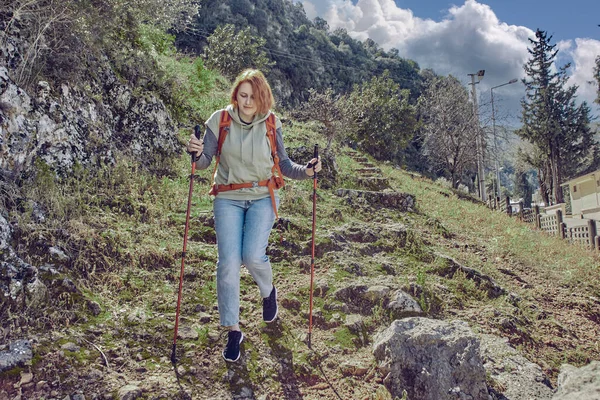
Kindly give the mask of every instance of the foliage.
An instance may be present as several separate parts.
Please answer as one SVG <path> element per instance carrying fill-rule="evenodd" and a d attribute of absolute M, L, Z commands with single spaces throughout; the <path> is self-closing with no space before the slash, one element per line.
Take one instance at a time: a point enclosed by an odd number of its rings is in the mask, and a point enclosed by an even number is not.
<path fill-rule="evenodd" d="M 468 175 L 474 170 L 477 155 L 476 143 L 477 129 L 476 120 L 467 90 L 462 85 L 454 76 L 438 77 L 432 79 L 419 102 L 419 113 L 422 124 L 421 134 L 424 142 L 424 151 L 436 173 L 441 173 L 451 180 L 453 188 L 457 188 L 461 181 L 469 181 Z"/>
<path fill-rule="evenodd" d="M 265 39 L 258 37 L 252 35 L 249 28 L 242 29 L 236 33 L 233 25 L 229 24 L 217 28 L 213 34 L 208 37 L 208 46 L 205 48 L 204 57 L 207 67 L 215 69 L 219 71 L 227 77 L 233 80 L 237 75 L 245 69 L 252 67 L 261 70 L 266 73 L 274 64 L 268 58 L 264 50 L 260 49 L 266 43 Z"/>
<path fill-rule="evenodd" d="M 13 78 L 21 86 L 30 87 L 40 79 L 44 78 L 60 82 L 83 80 L 103 56 L 127 53 L 137 47 L 141 24 L 155 26 L 163 30 L 170 28 L 177 30 L 183 29 L 192 16 L 197 12 L 197 7 L 192 0 L 145 0 L 133 2 L 127 2 L 120 0 L 17 0 L 0 5 L 0 24 L 4 31 L 10 33 L 2 39 L 7 41 L 13 29 L 22 26 L 21 35 L 28 42 L 24 55 L 20 60 Z"/>
<path fill-rule="evenodd" d="M 205 68 L 202 58 L 195 58 L 178 54 L 174 44 L 174 36 L 167 34 L 159 29 L 154 27 L 143 25 L 142 33 L 140 37 L 140 45 L 148 54 L 152 54 L 157 63 L 157 67 L 161 72 L 161 78 L 156 86 L 158 92 L 163 94 L 162 98 L 167 104 L 176 119 L 201 124 L 210 116 L 211 111 L 225 106 L 227 102 L 227 92 L 229 83 L 215 71 Z"/>
<path fill-rule="evenodd" d="M 379 160 L 387 160 L 402 162 L 403 156 L 403 151 L 414 134 L 417 127 L 415 107 L 409 103 L 409 90 L 402 90 L 399 85 L 391 79 L 387 70 L 382 76 L 374 77 L 369 81 L 356 86 L 344 101 L 343 107 L 344 111 L 354 126 L 351 138 L 355 140 L 358 146 Z"/>
<path fill-rule="evenodd" d="M 523 199 L 524 206 L 529 208 L 532 202 L 533 190 L 534 186 L 531 181 L 532 175 L 529 165 L 524 162 L 521 156 L 517 160 L 515 167 L 515 171 L 514 178 L 515 176 L 514 189 L 514 196 L 518 199 Z"/>
<path fill-rule="evenodd" d="M 529 159 L 530 163 L 538 169 L 538 175 L 542 196 L 546 204 L 563 203 L 562 184 L 564 176 L 572 176 L 581 172 L 593 162 L 594 156 L 598 150 L 590 128 L 590 110 L 586 103 L 576 104 L 576 96 L 577 86 L 567 86 L 569 63 L 553 73 L 553 66 L 558 52 L 545 32 L 538 29 L 536 33 L 536 39 L 529 39 L 533 47 L 528 49 L 530 57 L 524 67 L 528 78 L 522 80 L 526 88 L 526 96 L 522 101 L 522 117 L 523 127 L 516 132 L 522 138 L 533 144 L 536 148 L 535 157 Z M 580 166 L 571 169 L 567 170 L 568 166 Z M 588 165 L 583 164 L 588 159 Z"/>
<path fill-rule="evenodd" d="M 354 85 L 362 83 L 388 70 L 393 81 L 410 90 L 411 101 L 416 101 L 422 88 L 422 78 L 419 73 L 419 66 L 413 61 L 402 58 L 397 50 L 385 51 L 372 42 L 362 42 L 353 38 L 343 29 L 329 30 L 326 21 L 318 18 L 313 21 L 308 20 L 301 2 L 295 2 L 284 0 L 263 0 L 250 2 L 246 0 L 204 0 L 192 28 L 177 33 L 177 46 L 185 51 L 200 55 L 206 51 L 207 37 L 215 32 L 217 28 L 227 24 L 234 25 L 236 31 L 248 29 L 251 35 L 265 39 L 264 47 L 269 60 L 278 65 L 266 75 L 273 87 L 275 96 L 279 103 L 287 107 L 297 106 L 308 99 L 310 88 L 322 93 L 328 88 L 332 88 L 335 94 L 350 92 Z"/>
<path fill-rule="evenodd" d="M 323 124 L 323 133 L 327 140 L 326 152 L 330 152 L 334 137 L 340 139 L 339 135 L 343 132 L 345 127 L 347 127 L 347 121 L 345 121 L 345 115 L 340 108 L 340 96 L 334 94 L 332 89 L 328 88 L 324 93 L 320 93 L 313 89 L 309 89 L 309 98 L 307 102 L 303 104 L 295 114 L 297 118 L 317 121 Z"/>
<path fill-rule="evenodd" d="M 594 76 L 596 80 L 598 83 L 597 93 L 597 97 L 595 101 L 596 103 L 600 104 L 600 57 L 599 55 L 596 59 L 596 65 L 594 69 Z"/>

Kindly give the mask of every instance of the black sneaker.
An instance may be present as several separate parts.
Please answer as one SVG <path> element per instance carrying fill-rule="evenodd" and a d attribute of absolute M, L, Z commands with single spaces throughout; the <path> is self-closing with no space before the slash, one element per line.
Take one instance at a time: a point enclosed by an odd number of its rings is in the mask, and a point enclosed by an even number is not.
<path fill-rule="evenodd" d="M 271 322 L 275 320 L 277 316 L 278 311 L 277 300 L 277 292 L 275 286 L 273 288 L 269 296 L 270 297 L 263 298 L 263 320 L 266 322 Z"/>
<path fill-rule="evenodd" d="M 229 362 L 233 362 L 237 361 L 240 357 L 240 345 L 243 339 L 243 333 L 240 331 L 229 331 L 228 335 L 228 339 L 226 347 L 222 354 L 225 360 Z"/>

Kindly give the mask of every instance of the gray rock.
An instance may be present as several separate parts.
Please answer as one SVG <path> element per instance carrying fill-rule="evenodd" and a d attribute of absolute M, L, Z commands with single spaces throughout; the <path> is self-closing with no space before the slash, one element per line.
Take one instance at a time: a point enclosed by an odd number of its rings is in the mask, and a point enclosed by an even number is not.
<path fill-rule="evenodd" d="M 179 326 L 177 334 L 178 334 L 177 338 L 184 340 L 197 340 L 199 337 L 198 331 L 195 326 Z"/>
<path fill-rule="evenodd" d="M 57 262 L 62 262 L 67 261 L 69 260 L 69 256 L 67 256 L 63 250 L 57 247 L 53 246 L 49 248 L 49 254 L 52 261 Z"/>
<path fill-rule="evenodd" d="M 540 366 L 529 361 L 508 344 L 507 339 L 491 335 L 481 335 L 480 340 L 480 354 L 482 358 L 484 367 L 492 382 L 492 388 L 500 392 L 507 400 L 523 400 L 532 399 L 539 400 L 552 399 L 553 391 L 550 385 L 548 377 L 544 374 Z"/>
<path fill-rule="evenodd" d="M 148 316 L 145 310 L 141 308 L 137 308 L 133 310 L 125 317 L 127 323 L 133 325 L 139 325 L 144 323 L 148 320 Z"/>
<path fill-rule="evenodd" d="M 355 333 L 359 333 L 363 331 L 365 327 L 364 323 L 363 318 L 361 315 L 355 314 L 351 314 L 346 316 L 346 319 L 344 325 L 346 327 L 352 332 Z"/>
<path fill-rule="evenodd" d="M 387 307 L 394 319 L 399 319 L 412 316 L 422 315 L 423 311 L 418 302 L 409 295 L 403 291 L 399 290 L 394 295 L 392 299 L 387 306 Z"/>
<path fill-rule="evenodd" d="M 477 270 L 469 267 L 463 266 L 454 259 L 441 253 L 435 253 L 436 257 L 442 259 L 445 263 L 444 267 L 441 267 L 436 270 L 436 274 L 450 278 L 452 278 L 457 271 L 460 271 L 465 274 L 466 278 L 474 281 L 479 289 L 486 291 L 490 298 L 495 298 L 508 293 L 504 288 L 497 284 L 493 278 L 484 274 Z"/>
<path fill-rule="evenodd" d="M 34 308 L 44 303 L 48 293 L 47 288 L 38 278 L 38 269 L 26 263 L 17 256 L 10 243 L 12 231 L 8 222 L 1 213 L 0 215 L 0 302 L 7 304 L 9 308 L 16 307 L 21 307 L 24 301 L 28 307 Z"/>
<path fill-rule="evenodd" d="M 459 321 L 448 322 L 416 317 L 394 321 L 390 327 L 375 337 L 373 349 L 381 370 L 386 376 L 383 382 L 392 395 L 401 398 L 405 390 L 410 400 L 439 400 L 452 399 L 487 400 L 491 399 L 487 391 L 485 373 L 479 353 L 479 341 L 465 322 Z"/>
<path fill-rule="evenodd" d="M 18 340 L 13 342 L 9 343 L 7 351 L 0 352 L 0 372 L 7 371 L 16 367 L 22 367 L 32 361 L 33 353 L 30 340 Z"/>
<path fill-rule="evenodd" d="M 142 390 L 138 387 L 134 385 L 127 385 L 119 389 L 117 397 L 120 400 L 133 400 L 141 397 L 142 395 Z"/>
<path fill-rule="evenodd" d="M 75 284 L 72 280 L 68 278 L 64 278 L 61 284 L 62 288 L 68 292 L 71 293 L 78 293 L 79 291 L 76 285 Z"/>
<path fill-rule="evenodd" d="M 80 350 L 80 346 L 77 345 L 77 344 L 70 342 L 66 343 L 61 346 L 61 349 L 66 350 L 72 352 L 77 352 Z"/>
<path fill-rule="evenodd" d="M 88 302 L 87 300 L 87 306 L 88 310 L 92 313 L 93 316 L 98 316 L 101 312 L 102 311 L 101 307 L 97 302 L 89 300 Z"/>
<path fill-rule="evenodd" d="M 202 323 L 209 323 L 212 321 L 212 317 L 211 315 L 207 313 L 201 312 L 198 316 L 199 321 Z"/>
<path fill-rule="evenodd" d="M 27 302 L 29 307 L 36 309 L 44 304 L 48 296 L 48 290 L 45 284 L 40 280 L 36 277 L 30 282 L 26 285 L 27 297 Z"/>
<path fill-rule="evenodd" d="M 600 399 L 600 361 L 594 361 L 589 364 L 580 368 L 567 364 L 562 365 L 560 371 L 558 378 L 558 389 L 552 400 L 596 400 Z"/>
<path fill-rule="evenodd" d="M 371 302 L 375 304 L 381 303 L 390 292 L 390 288 L 386 286 L 377 285 L 379 286 L 373 286 L 368 288 L 365 294 L 365 298 Z"/>

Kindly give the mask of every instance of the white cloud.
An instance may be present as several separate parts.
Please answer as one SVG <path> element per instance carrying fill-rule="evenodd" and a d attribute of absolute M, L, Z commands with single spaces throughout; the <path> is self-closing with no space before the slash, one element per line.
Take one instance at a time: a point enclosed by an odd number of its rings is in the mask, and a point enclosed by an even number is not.
<path fill-rule="evenodd" d="M 410 10 L 399 8 L 393 0 L 358 0 L 355 6 L 350 0 L 314 0 L 314 2 L 303 1 L 305 8 L 327 20 L 332 29 L 345 28 L 352 37 L 361 40 L 371 38 L 385 49 L 397 48 L 401 56 L 418 62 L 421 68 L 430 68 L 440 75 L 452 74 L 466 83 L 471 79 L 466 75 L 482 69 L 486 70 L 485 76 L 477 88 L 483 101 L 489 100 L 490 88 L 524 76 L 523 66 L 529 56 L 527 49 L 531 45 L 527 38 L 534 38 L 535 32 L 527 27 L 508 24 L 499 20 L 491 8 L 474 0 L 467 0 L 460 6 L 452 6 L 440 21 L 420 18 Z M 587 83 L 592 77 L 592 66 L 596 55 L 600 54 L 600 41 L 588 39 L 577 39 L 572 42 L 561 42 L 557 47 L 561 56 L 567 55 L 573 59 L 572 81 L 580 86 L 579 98 L 589 101 L 595 98 L 594 89 Z M 513 117 L 518 117 L 520 101 L 524 94 L 523 86 L 519 83 L 496 89 L 493 95 L 498 95 Z"/>
<path fill-rule="evenodd" d="M 308 1 L 305 1 L 301 3 L 303 3 L 303 7 L 305 11 L 308 18 L 312 20 L 319 15 L 315 6 L 312 2 Z M 323 5 L 323 2 L 318 3 Z"/>
<path fill-rule="evenodd" d="M 573 60 L 573 64 L 571 68 L 572 73 L 569 82 L 579 86 L 578 93 L 578 97 L 588 102 L 590 106 L 594 107 L 593 102 L 597 94 L 598 82 L 594 80 L 593 70 L 596 64 L 595 61 L 600 54 L 600 41 L 592 39 L 574 39 L 574 46 L 571 40 L 569 46 L 565 48 L 565 52 L 569 54 Z"/>

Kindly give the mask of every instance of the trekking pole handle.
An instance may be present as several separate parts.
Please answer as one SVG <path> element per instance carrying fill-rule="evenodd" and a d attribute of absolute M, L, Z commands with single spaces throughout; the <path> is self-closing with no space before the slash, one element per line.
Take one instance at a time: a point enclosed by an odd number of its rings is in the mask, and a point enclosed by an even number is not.
<path fill-rule="evenodd" d="M 196 125 L 194 128 L 194 134 L 197 139 L 200 140 L 201 136 L 201 130 L 200 125 Z M 192 152 L 194 153 L 191 153 L 192 163 L 194 163 L 197 161 L 197 157 L 196 152 Z"/>
<path fill-rule="evenodd" d="M 318 151 L 318 144 L 315 144 L 314 149 L 314 157 L 312 157 L 316 159 L 314 166 L 313 164 L 313 168 L 315 168 L 318 163 L 319 160 L 317 159 L 319 158 Z M 317 174 L 316 170 L 314 170 L 314 171 L 314 175 L 313 175 L 316 180 Z"/>

